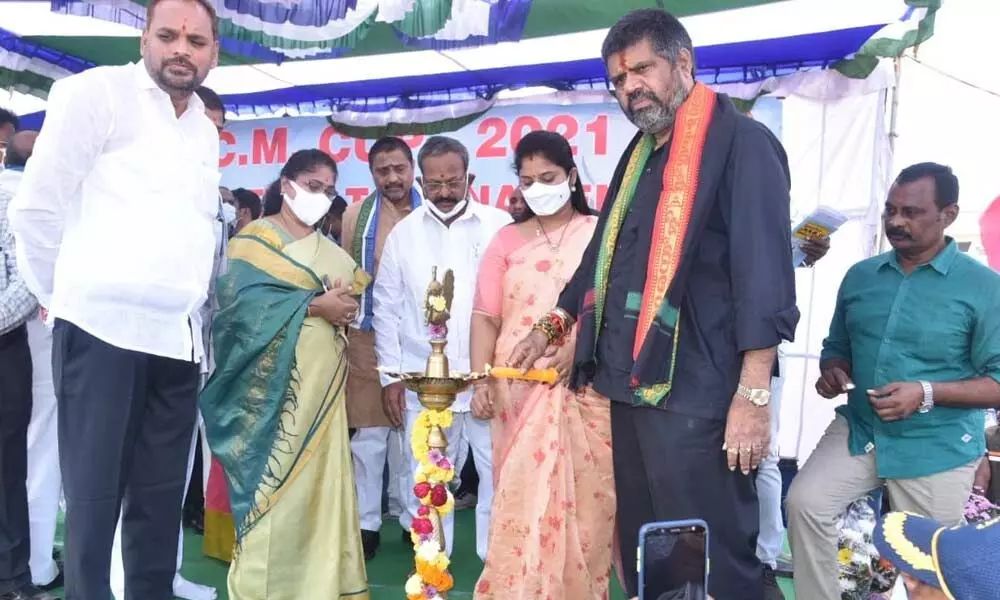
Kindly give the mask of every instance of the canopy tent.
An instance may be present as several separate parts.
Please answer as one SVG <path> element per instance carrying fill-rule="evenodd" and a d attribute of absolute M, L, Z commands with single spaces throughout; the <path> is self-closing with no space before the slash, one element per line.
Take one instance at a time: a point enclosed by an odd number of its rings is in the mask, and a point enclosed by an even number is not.
<path fill-rule="evenodd" d="M 573 0 L 223 0 L 216 2 L 226 64 L 244 64 L 350 53 L 356 55 L 382 54 L 415 49 L 454 49 L 607 28 L 628 10 L 657 4 L 641 0 L 620 0 L 616 2 L 581 2 Z M 74 55 L 96 64 L 125 64 L 138 56 L 137 40 L 96 33 L 72 40 L 51 35 L 41 28 L 32 39 L 45 46 Z M 143 27 L 147 0 L 53 0 L 51 10 L 65 14 L 93 17 L 135 28 Z M 658 4 L 680 17 L 769 3 L 777 0 L 668 0 Z"/>
<path fill-rule="evenodd" d="M 895 85 L 891 68 L 878 64 L 878 57 L 895 56 L 930 36 L 937 0 L 800 0 L 792 2 L 735 2 L 743 8 L 682 18 L 697 44 L 698 77 L 737 98 L 750 101 L 765 94 L 783 98 L 782 131 L 793 174 L 793 211 L 799 218 L 820 204 L 836 207 L 852 218 L 836 236 L 831 254 L 815 270 L 799 271 L 798 292 L 804 318 L 788 354 L 780 443 L 783 455 L 805 459 L 832 416 L 832 404 L 818 400 L 811 387 L 817 376 L 819 346 L 828 324 L 841 274 L 852 264 L 874 252 L 879 210 L 890 177 L 891 151 L 885 128 L 888 91 Z M 536 102 L 567 104 L 609 101 L 598 49 L 607 30 L 601 29 L 537 38 L 529 36 L 527 24 L 520 41 L 451 50 L 416 50 L 371 56 L 364 49 L 367 37 L 354 48 L 356 56 L 332 59 L 286 60 L 279 64 L 231 64 L 215 69 L 206 83 L 223 95 L 229 118 L 255 120 L 230 125 L 234 133 L 281 116 L 329 115 L 339 131 L 361 136 L 397 123 L 442 123 L 454 130 L 497 103 Z M 17 19 L 6 4 L 0 4 L 0 22 L 7 31 L 0 33 L 0 87 L 7 78 L 41 96 L 54 80 L 93 66 L 88 57 L 66 53 L 74 26 L 134 43 L 139 30 L 125 25 L 50 12 L 48 4 L 21 3 Z M 532 99 L 509 100 L 506 90 L 543 85 L 553 93 Z M 66 37 L 56 42 L 38 34 L 57 21 Z M 40 123 L 40 114 L 24 119 L 29 128 Z M 668 9 L 695 3 L 665 2 Z M 29 98 L 18 96 L 19 106 L 30 106 Z M 33 107 L 20 113 L 44 106 L 38 97 Z"/>
<path fill-rule="evenodd" d="M 280 115 L 329 114 L 341 111 L 386 113 L 394 109 L 416 109 L 474 101 L 491 101 L 504 89 L 546 85 L 559 90 L 604 87 L 604 68 L 598 54 L 605 30 L 594 30 L 456 50 L 430 50 L 335 59 L 289 60 L 281 64 L 233 65 L 216 68 L 206 83 L 224 97 L 230 117 L 249 118 Z M 682 18 L 698 45 L 699 78 L 713 83 L 752 82 L 804 69 L 838 66 L 844 73 L 862 77 L 872 70 L 876 56 L 896 55 L 904 45 L 929 36 L 937 0 L 842 0 L 834 6 L 822 0 L 775 2 L 666 2 L 667 8 L 689 13 L 696 4 L 706 10 L 745 5 L 753 6 Z M 115 37 L 136 43 L 138 28 L 52 12 L 48 3 L 17 2 L 0 5 L 0 86 L 43 97 L 53 80 L 92 67 L 94 62 L 67 52 L 76 39 L 107 47 Z M 614 19 L 605 11 L 575 3 L 582 16 L 575 22 L 585 26 Z M 529 24 L 538 12 L 569 4 L 555 0 L 534 0 L 529 11 Z M 22 114 L 40 109 L 42 105 L 19 98 L 17 110 Z M 65 11 L 82 3 L 56 2 Z M 134 3 L 114 0 L 101 6 L 117 6 Z M 500 6 L 504 1 L 466 0 Z M 218 5 L 243 5 L 235 0 L 226 0 Z M 56 36 L 38 36 L 45 31 L 60 33 Z M 80 33 L 90 31 L 100 35 L 80 37 Z M 913 7 L 924 8 L 914 15 Z"/>

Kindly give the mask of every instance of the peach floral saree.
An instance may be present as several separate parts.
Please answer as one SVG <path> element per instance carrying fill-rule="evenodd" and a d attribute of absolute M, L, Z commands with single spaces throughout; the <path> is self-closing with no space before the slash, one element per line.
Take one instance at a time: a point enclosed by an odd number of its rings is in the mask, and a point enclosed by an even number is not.
<path fill-rule="evenodd" d="M 615 498 L 611 451 L 610 415 L 607 400 L 592 393 L 576 394 L 562 385 L 553 389 L 543 384 L 494 382 L 496 416 L 492 422 L 495 491 L 487 559 L 474 595 L 477 600 L 507 599 L 602 600 L 608 597 L 615 519 Z M 595 228 L 597 218 L 578 216 L 563 231 L 548 232 L 551 240 L 563 239 L 558 250 L 553 250 L 542 235 L 529 240 L 513 225 L 501 230 L 486 251 L 479 271 L 475 311 L 502 320 L 493 364 L 503 364 L 516 343 L 528 333 L 534 321 L 556 304 L 558 295 L 575 270 Z"/>

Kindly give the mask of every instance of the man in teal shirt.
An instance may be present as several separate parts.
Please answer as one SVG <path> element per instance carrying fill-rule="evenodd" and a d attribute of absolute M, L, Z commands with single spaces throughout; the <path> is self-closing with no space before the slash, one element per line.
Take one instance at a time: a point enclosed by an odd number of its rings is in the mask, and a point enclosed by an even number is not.
<path fill-rule="evenodd" d="M 828 338 L 824 342 L 817 392 L 829 400 L 847 393 L 847 400 L 794 481 L 787 498 L 790 538 L 794 560 L 796 597 L 817 600 L 839 600 L 836 520 L 848 505 L 885 482 L 893 508 L 925 515 L 947 525 L 959 524 L 972 487 L 975 470 L 984 452 L 984 409 L 1000 406 L 1000 275 L 959 251 L 955 242 L 943 233 L 958 215 L 958 180 L 948 167 L 925 162 L 903 169 L 891 188 L 883 216 L 884 232 L 895 250 L 858 263 L 849 270 L 841 286 Z"/>

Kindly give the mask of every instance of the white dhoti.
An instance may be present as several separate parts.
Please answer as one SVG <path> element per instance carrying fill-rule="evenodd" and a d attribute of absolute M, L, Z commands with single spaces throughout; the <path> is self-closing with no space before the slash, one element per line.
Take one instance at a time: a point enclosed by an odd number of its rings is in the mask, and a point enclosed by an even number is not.
<path fill-rule="evenodd" d="M 404 459 L 405 454 L 403 448 L 404 441 L 402 430 L 394 429 L 390 431 L 388 445 L 388 466 L 389 472 L 387 493 L 388 497 L 388 512 L 391 517 L 398 519 L 405 510 L 404 499 L 409 490 L 400 489 L 408 480 L 404 474 L 408 466 Z"/>
<path fill-rule="evenodd" d="M 493 493 L 492 452 L 490 426 L 489 421 L 475 419 L 470 412 L 454 412 L 452 426 L 444 431 L 448 444 L 447 457 L 457 468 L 459 455 L 464 446 L 470 446 L 479 478 L 479 486 L 477 491 L 476 522 L 476 551 L 481 560 L 485 560 L 488 540 L 488 532 Z M 408 531 L 411 527 L 421 502 L 412 493 L 413 475 L 418 465 L 409 443 L 404 443 L 403 447 L 410 467 L 407 473 L 408 477 L 405 487 L 409 492 L 404 496 L 407 510 L 400 518 L 400 524 Z M 454 546 L 454 511 L 441 518 L 449 557 Z M 416 401 L 415 393 L 407 391 L 408 405 L 405 416 L 406 424 L 406 440 L 409 440 L 410 432 L 421 411 L 410 408 Z"/>
<path fill-rule="evenodd" d="M 399 431 L 386 427 L 367 427 L 357 429 L 350 441 L 355 477 L 361 530 L 379 532 L 382 524 L 383 513 L 382 506 L 384 475 L 387 459 L 389 474 L 388 481 L 389 515 L 399 516 L 403 510 L 402 498 L 407 491 L 399 489 L 408 481 L 403 460 L 402 437 Z"/>
<path fill-rule="evenodd" d="M 59 576 L 59 570 L 53 556 L 53 552 L 61 494 L 61 474 L 58 450 L 58 423 L 57 402 L 53 385 L 52 360 L 52 332 L 37 318 L 29 321 L 27 325 L 33 368 L 33 401 L 31 419 L 27 433 L 27 494 L 29 510 L 31 552 L 29 562 L 33 583 L 41 587 L 51 583 Z"/>

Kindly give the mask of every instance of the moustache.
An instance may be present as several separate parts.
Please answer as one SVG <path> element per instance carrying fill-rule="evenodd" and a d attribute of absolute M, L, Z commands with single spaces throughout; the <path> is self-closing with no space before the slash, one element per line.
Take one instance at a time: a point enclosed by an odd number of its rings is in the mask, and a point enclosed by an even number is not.
<path fill-rule="evenodd" d="M 196 70 L 195 66 L 187 60 L 183 59 L 173 59 L 175 60 L 166 61 L 164 64 L 164 68 L 167 68 L 171 66 L 181 66 L 193 71 Z"/>
<path fill-rule="evenodd" d="M 911 236 L 905 230 L 897 228 L 886 228 L 886 237 L 890 238 L 894 238 L 911 239 Z"/>
<path fill-rule="evenodd" d="M 640 90 L 638 90 L 628 95 L 627 104 L 630 110 L 633 110 L 632 105 L 637 101 L 641 99 L 646 99 L 655 104 L 662 104 L 656 96 L 651 92 Z"/>

